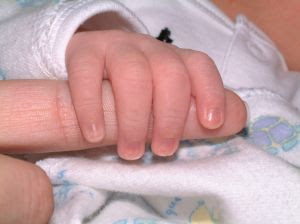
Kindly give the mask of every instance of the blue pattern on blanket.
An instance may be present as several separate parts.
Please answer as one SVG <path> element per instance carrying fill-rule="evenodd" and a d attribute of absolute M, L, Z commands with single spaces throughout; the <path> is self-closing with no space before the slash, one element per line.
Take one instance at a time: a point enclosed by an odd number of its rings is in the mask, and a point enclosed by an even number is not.
<path fill-rule="evenodd" d="M 59 200 L 66 200 L 68 198 L 69 194 L 70 191 L 77 185 L 76 183 L 72 183 L 68 180 L 65 177 L 66 170 L 62 170 L 57 174 L 56 179 L 58 180 L 62 183 L 61 184 L 57 186 L 54 190 L 54 197 Z"/>
<path fill-rule="evenodd" d="M 46 3 L 52 2 L 53 3 L 57 3 L 60 1 L 58 0 L 16 0 L 17 4 L 18 4 L 22 7 L 34 7 L 42 5 Z"/>
<path fill-rule="evenodd" d="M 188 140 L 182 141 L 180 145 L 180 149 L 176 155 L 177 159 L 190 160 L 194 160 L 205 159 L 210 157 L 223 156 L 227 156 L 240 152 L 240 150 L 237 145 L 231 142 L 231 140 L 233 140 L 235 136 L 230 137 L 217 139 L 205 140 Z"/>
<path fill-rule="evenodd" d="M 4 72 L 5 71 L 0 68 L 0 80 L 6 80 L 6 73 Z"/>
<path fill-rule="evenodd" d="M 174 223 L 168 222 L 156 220 L 156 219 L 137 218 L 133 218 L 135 219 L 127 219 L 119 220 L 115 222 L 112 223 L 114 224 L 176 224 Z"/>
<path fill-rule="evenodd" d="M 273 155 L 278 155 L 279 153 L 288 152 L 296 149 L 299 144 L 300 130 L 300 124 L 293 124 L 289 122 L 283 118 L 274 116 L 261 116 L 249 125 L 247 132 L 245 136 L 252 143 L 261 147 L 269 153 Z"/>
<path fill-rule="evenodd" d="M 69 180 L 67 176 L 68 170 L 64 169 L 58 172 L 55 176 L 54 180 L 56 184 L 53 188 L 53 192 L 55 201 L 55 205 L 58 206 L 58 207 L 71 200 L 71 198 L 76 196 L 77 195 L 83 195 L 83 193 L 86 197 L 93 198 L 94 198 L 94 194 L 92 190 L 87 187 L 83 186 Z"/>
<path fill-rule="evenodd" d="M 204 200 L 197 198 L 188 198 L 174 197 L 166 201 L 167 203 L 162 202 L 162 207 L 166 206 L 165 212 L 157 214 L 164 220 L 160 220 L 153 218 L 141 218 L 141 217 L 121 219 L 112 223 L 113 224 L 173 224 L 178 223 L 199 224 L 203 223 L 208 224 L 216 224 L 220 223 L 218 213 L 214 205 L 210 205 Z"/>

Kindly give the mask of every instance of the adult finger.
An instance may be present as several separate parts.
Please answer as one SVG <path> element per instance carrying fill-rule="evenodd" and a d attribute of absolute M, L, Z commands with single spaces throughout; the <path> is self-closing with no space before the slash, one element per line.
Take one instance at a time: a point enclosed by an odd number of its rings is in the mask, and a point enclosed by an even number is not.
<path fill-rule="evenodd" d="M 14 159 L 0 154 L 0 223 L 11 224 L 47 224 L 53 211 L 53 201 L 52 188 L 49 180 L 46 175 L 41 169 L 34 165 L 20 160 Z"/>
<path fill-rule="evenodd" d="M 71 99 L 68 86 L 66 81 L 48 80 L 10 80 L 0 82 L 0 128 L 1 132 L 0 139 L 0 151 L 8 153 L 41 152 L 76 150 L 116 144 L 117 140 L 117 126 L 115 110 L 114 99 L 109 82 L 105 81 L 103 84 L 103 93 L 102 98 L 106 133 L 105 137 L 100 143 L 94 144 L 87 143 L 83 138 L 80 131 Z M 245 125 L 247 116 L 245 106 L 241 99 L 230 91 L 225 91 L 226 105 L 226 118 L 223 125 L 218 129 L 214 130 L 209 130 L 201 126 L 197 121 L 197 116 L 195 106 L 191 105 L 188 117 L 183 134 L 183 139 L 208 138 L 232 135 L 240 131 Z M 152 131 L 150 126 L 149 132 Z"/>

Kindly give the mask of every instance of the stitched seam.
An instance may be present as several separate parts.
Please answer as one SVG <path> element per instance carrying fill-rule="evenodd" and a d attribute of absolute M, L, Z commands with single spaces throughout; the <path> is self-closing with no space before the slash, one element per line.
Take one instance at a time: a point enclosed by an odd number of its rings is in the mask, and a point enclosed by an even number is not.
<path fill-rule="evenodd" d="M 259 31 L 259 30 L 255 25 L 250 22 L 252 21 L 248 21 L 247 17 L 246 17 L 243 15 L 239 15 L 238 14 L 237 19 L 238 17 L 236 25 L 239 26 L 243 27 L 248 32 L 254 35 L 257 39 L 259 41 L 271 48 L 276 49 L 273 42 L 272 41 L 263 31 Z"/>
<path fill-rule="evenodd" d="M 250 99 L 254 97 L 261 96 L 265 96 L 270 97 L 277 98 L 281 100 L 287 102 L 285 103 L 289 103 L 289 101 L 285 99 L 285 98 L 278 94 L 272 91 L 266 89 L 260 88 L 242 88 L 240 89 L 234 89 L 235 92 L 238 93 L 239 96 L 244 99 Z"/>
<path fill-rule="evenodd" d="M 203 11 L 204 11 L 213 19 L 217 22 L 219 23 L 230 30 L 231 31 L 235 30 L 234 29 L 234 26 L 225 21 L 222 17 L 218 15 L 212 10 L 203 5 L 200 0 L 189 0 L 191 3 L 195 5 Z"/>
<path fill-rule="evenodd" d="M 51 11 L 47 8 L 39 13 L 37 21 L 34 25 L 34 36 L 37 37 L 37 40 L 32 40 L 33 51 L 38 53 L 35 55 L 35 59 L 38 65 L 44 74 L 49 78 L 57 78 L 55 74 L 50 71 L 54 61 L 51 55 L 51 52 L 53 48 L 53 43 L 55 40 L 48 37 L 52 35 L 54 36 L 58 31 L 58 27 L 55 26 L 59 20 L 64 20 L 68 16 L 70 12 L 82 7 L 83 5 L 88 4 L 95 0 L 87 0 L 74 5 L 75 4 L 71 4 L 66 0 L 60 2 L 52 7 L 51 6 Z M 51 43 L 47 42 L 49 40 L 53 41 Z M 60 10 L 64 7 L 67 7 L 62 10 Z M 44 23 L 40 24 L 40 22 L 41 21 Z M 46 18 L 47 19 L 41 19 Z"/>
<path fill-rule="evenodd" d="M 235 33 L 234 33 L 232 38 L 228 46 L 228 48 L 225 55 L 223 59 L 223 62 L 221 66 L 221 74 L 224 79 L 226 77 L 227 67 L 228 64 L 233 51 L 234 45 L 238 37 L 240 30 L 241 29 L 236 29 Z"/>
<path fill-rule="evenodd" d="M 73 12 L 81 8 L 86 5 L 89 5 L 96 0 L 87 0 L 74 4 L 73 1 L 71 5 L 68 0 L 63 0 L 50 9 L 48 8 L 40 12 L 38 18 L 47 17 L 45 20 L 40 20 L 44 22 L 41 24 L 37 22 L 36 24 L 35 35 L 38 40 L 36 41 L 37 45 L 33 44 L 38 55 L 35 58 L 40 68 L 48 78 L 57 78 L 56 75 L 58 73 L 64 73 L 66 72 L 64 67 L 58 67 L 60 64 L 54 63 L 55 61 L 52 55 L 54 46 L 56 39 L 54 38 L 48 38 L 52 36 L 56 37 L 60 27 L 55 25 L 64 20 Z M 137 19 L 140 26 L 141 26 L 148 32 L 143 23 L 129 10 L 127 10 L 133 18 Z M 120 5 L 120 3 L 113 0 L 111 0 L 110 3 L 114 3 Z M 52 65 L 57 64 L 57 67 Z M 46 42 L 50 40 L 50 43 Z"/>
<path fill-rule="evenodd" d="M 295 105 L 291 104 L 289 100 L 288 100 L 282 96 L 269 90 L 260 88 L 249 88 L 247 89 L 244 88 L 240 89 L 234 89 L 234 93 L 235 92 L 240 96 L 242 100 L 247 101 L 245 100 L 250 100 L 255 97 L 263 97 L 272 98 L 276 98 L 284 103 L 291 106 L 289 107 L 297 111 L 299 114 L 300 112 L 300 111 Z"/>

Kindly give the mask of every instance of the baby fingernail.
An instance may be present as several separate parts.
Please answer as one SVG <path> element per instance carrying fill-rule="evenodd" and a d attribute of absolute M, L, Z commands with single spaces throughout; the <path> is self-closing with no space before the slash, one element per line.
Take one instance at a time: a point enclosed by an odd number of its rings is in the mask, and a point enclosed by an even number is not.
<path fill-rule="evenodd" d="M 177 139 L 169 138 L 170 139 L 166 138 L 165 139 L 161 139 L 156 143 L 158 144 L 153 145 L 153 151 L 154 151 L 156 155 L 161 156 L 172 156 L 176 151 L 178 147 L 179 143 L 179 141 Z"/>
<path fill-rule="evenodd" d="M 206 113 L 205 120 L 206 118 L 207 124 L 205 126 L 206 128 L 213 129 L 219 128 L 223 123 L 224 121 L 224 116 L 222 111 L 218 108 L 211 108 L 213 109 L 208 109 Z"/>
<path fill-rule="evenodd" d="M 94 123 L 89 125 L 86 128 L 85 136 L 86 140 L 92 143 L 100 142 L 103 138 L 104 136 L 104 131 L 102 126 Z"/>
<path fill-rule="evenodd" d="M 118 144 L 118 153 L 120 157 L 126 160 L 136 160 L 142 157 L 144 153 L 145 147 L 145 143 L 143 142 L 138 141 L 134 142 L 130 142 L 120 141 Z"/>

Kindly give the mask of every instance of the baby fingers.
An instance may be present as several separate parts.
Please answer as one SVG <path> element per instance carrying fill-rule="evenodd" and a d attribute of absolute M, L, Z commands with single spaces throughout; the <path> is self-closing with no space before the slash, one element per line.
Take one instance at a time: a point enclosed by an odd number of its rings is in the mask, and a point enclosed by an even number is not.
<path fill-rule="evenodd" d="M 223 85 L 222 80 L 216 66 L 212 60 L 206 54 L 196 51 L 183 49 L 179 49 L 178 51 L 182 57 L 182 59 L 185 63 L 190 75 L 192 86 L 192 95 L 196 98 L 196 103 L 198 118 L 200 122 L 205 128 L 210 129 L 216 129 L 223 125 L 225 118 L 225 93 Z"/>
<path fill-rule="evenodd" d="M 191 88 L 187 70 L 182 60 L 177 53 L 164 44 L 156 44 L 157 48 L 151 47 L 145 48 L 144 50 L 151 66 L 153 79 L 153 114 L 154 120 L 152 138 L 152 150 L 156 155 L 163 156 L 169 156 L 174 154 L 177 148 L 185 126 L 187 116 L 191 98 Z"/>
<path fill-rule="evenodd" d="M 115 47 L 111 48 L 108 51 L 106 57 L 106 67 L 108 75 L 112 85 L 116 106 L 118 126 L 118 153 L 123 159 L 132 160 L 138 159 L 144 154 L 146 138 L 151 110 L 152 98 L 152 81 L 151 70 L 148 62 L 143 53 L 134 46 L 130 44 L 115 44 Z"/>
<path fill-rule="evenodd" d="M 104 63 L 104 56 L 98 53 L 102 51 L 96 51 L 92 48 L 90 48 L 85 43 L 84 48 L 82 43 L 76 43 L 76 41 L 84 41 L 84 37 L 77 40 L 75 36 L 70 44 L 72 47 L 68 54 L 67 66 L 69 78 L 69 84 L 72 98 L 80 128 L 83 135 L 87 141 L 92 143 L 99 142 L 104 138 L 104 127 L 102 103 L 102 99 L 101 95 L 102 91 L 102 82 Z"/>
<path fill-rule="evenodd" d="M 86 140 L 93 142 L 100 141 L 104 135 L 101 90 L 101 82 L 105 73 L 111 82 L 115 101 L 118 126 L 118 152 L 121 157 L 128 160 L 138 159 L 144 154 L 145 144 L 151 111 L 153 111 L 152 149 L 155 154 L 161 156 L 171 156 L 176 150 L 184 129 L 192 96 L 196 98 L 197 116 L 202 126 L 208 129 L 217 129 L 223 125 L 225 118 L 225 94 L 221 78 L 213 61 L 206 55 L 196 51 L 180 49 L 174 46 L 160 42 L 146 35 L 136 34 L 120 31 L 102 31 L 101 35 L 97 32 L 87 32 L 87 34 L 77 34 L 71 41 L 67 57 L 67 64 L 71 93 L 78 121 L 82 132 Z M 85 39 L 85 35 L 92 35 Z"/>

